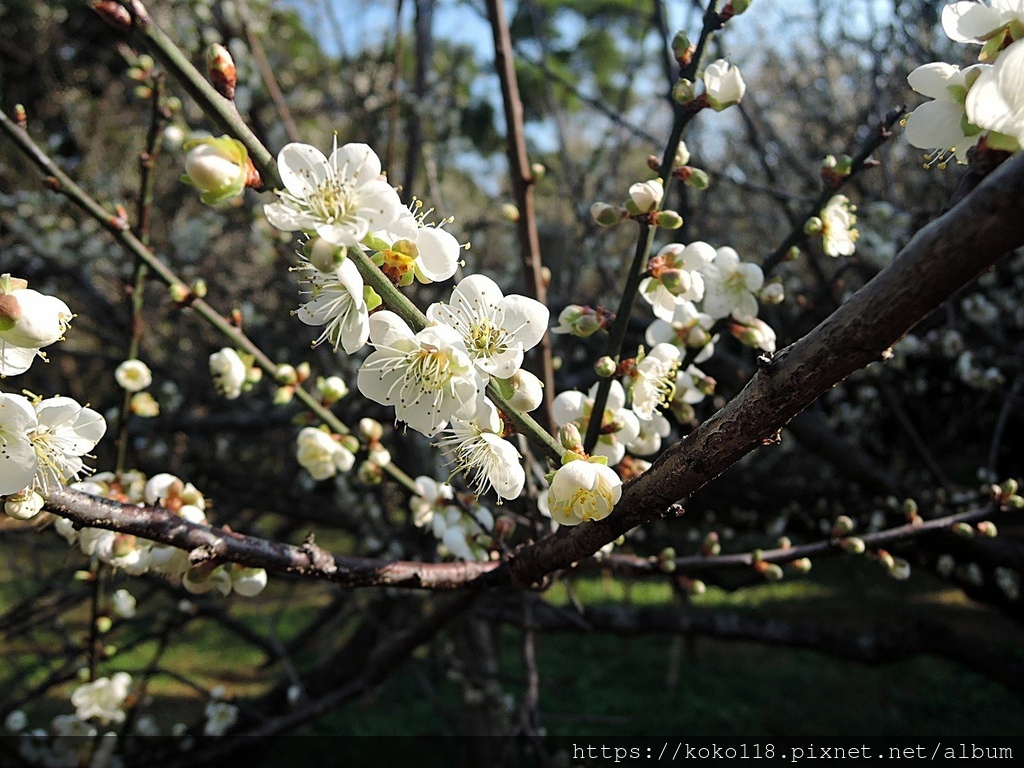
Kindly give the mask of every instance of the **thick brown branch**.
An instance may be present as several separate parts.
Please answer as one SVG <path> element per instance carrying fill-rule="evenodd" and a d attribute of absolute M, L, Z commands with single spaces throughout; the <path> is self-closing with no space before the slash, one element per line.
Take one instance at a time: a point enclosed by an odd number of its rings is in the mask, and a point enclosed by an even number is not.
<path fill-rule="evenodd" d="M 436 563 L 397 562 L 339 556 L 327 552 L 310 541 L 301 546 L 271 541 L 188 522 L 162 508 L 129 506 L 71 490 L 61 489 L 46 494 L 46 508 L 82 527 L 98 527 L 130 534 L 187 550 L 204 561 L 217 560 L 230 561 L 279 573 L 290 573 L 349 586 L 397 586 L 440 590 L 459 587 L 495 567 L 495 563 Z"/>

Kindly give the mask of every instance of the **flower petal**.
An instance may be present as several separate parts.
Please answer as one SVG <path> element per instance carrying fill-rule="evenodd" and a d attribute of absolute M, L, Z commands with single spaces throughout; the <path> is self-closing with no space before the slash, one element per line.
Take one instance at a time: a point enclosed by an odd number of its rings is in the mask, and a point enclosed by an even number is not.
<path fill-rule="evenodd" d="M 298 197 L 303 198 L 317 189 L 322 182 L 332 177 L 333 172 L 326 158 L 320 150 L 310 145 L 299 143 L 291 143 L 283 147 L 278 156 L 278 168 L 282 181 L 289 192 Z"/>

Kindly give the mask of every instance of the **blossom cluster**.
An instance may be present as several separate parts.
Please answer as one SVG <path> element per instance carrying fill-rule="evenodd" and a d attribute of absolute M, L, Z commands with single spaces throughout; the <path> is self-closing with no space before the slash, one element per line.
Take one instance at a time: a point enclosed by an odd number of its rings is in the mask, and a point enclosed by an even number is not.
<path fill-rule="evenodd" d="M 494 519 L 489 509 L 470 498 L 457 497 L 454 489 L 447 483 L 439 483 L 427 476 L 421 476 L 415 479 L 416 494 L 411 497 L 409 504 L 414 524 L 420 528 L 429 529 L 447 552 L 458 559 L 484 561 L 489 560 L 493 539 Z"/>
<path fill-rule="evenodd" d="M 132 575 L 154 573 L 176 580 L 189 592 L 200 594 L 215 590 L 226 596 L 232 592 L 247 597 L 258 595 L 268 583 L 265 569 L 245 567 L 234 563 L 192 565 L 187 551 L 128 534 L 88 527 L 78 529 L 67 519 L 59 517 L 54 528 L 72 545 L 77 545 L 85 555 Z M 125 504 L 157 506 L 190 523 L 207 525 L 206 501 L 202 493 L 192 485 L 168 473 L 161 473 L 148 478 L 139 471 L 127 471 L 118 476 L 110 472 L 98 473 L 86 481 L 75 483 L 70 487 L 91 495 L 112 499 Z"/>
<path fill-rule="evenodd" d="M 908 82 L 912 89 L 931 100 L 917 107 L 906 119 L 906 137 L 913 146 L 930 151 L 930 161 L 943 166 L 951 157 L 964 164 L 969 148 L 983 145 L 993 149 L 1017 151 L 1024 143 L 1024 6 L 1017 0 L 992 0 L 988 3 L 964 1 L 945 6 L 941 16 L 943 30 L 953 42 L 981 46 L 977 64 L 964 68 L 945 62 L 933 62 L 920 66 L 909 75 Z"/>
<path fill-rule="evenodd" d="M 497 380 L 516 397 L 516 405 L 530 411 L 541 403 L 539 380 L 521 369 L 525 353 L 540 342 L 548 327 L 548 309 L 533 299 L 516 295 L 505 296 L 494 281 L 482 275 L 467 276 L 454 287 L 449 301 L 436 303 L 427 308 L 425 327 L 413 327 L 405 317 L 386 309 L 369 314 L 383 303 L 380 297 L 365 281 L 349 250 L 360 249 L 396 287 L 449 280 L 458 268 L 460 246 L 453 236 L 438 226 L 427 226 L 418 201 L 411 210 L 402 205 L 396 190 L 387 182 L 376 154 L 365 144 L 336 145 L 329 159 L 313 146 L 293 142 L 280 151 L 278 162 L 284 189 L 263 209 L 271 225 L 286 231 L 300 231 L 309 236 L 296 269 L 307 299 L 295 313 L 303 323 L 324 328 L 314 344 L 326 342 L 353 355 L 369 344 L 373 349 L 358 370 L 357 387 L 366 398 L 395 408 L 396 420 L 438 441 L 455 465 L 469 473 L 472 486 L 480 495 L 493 488 L 501 500 L 519 497 L 526 479 L 517 449 L 505 439 L 497 409 L 485 393 L 490 381 Z M 354 452 L 328 434 L 306 430 L 300 434 L 297 457 L 315 478 L 322 479 L 352 467 Z"/>

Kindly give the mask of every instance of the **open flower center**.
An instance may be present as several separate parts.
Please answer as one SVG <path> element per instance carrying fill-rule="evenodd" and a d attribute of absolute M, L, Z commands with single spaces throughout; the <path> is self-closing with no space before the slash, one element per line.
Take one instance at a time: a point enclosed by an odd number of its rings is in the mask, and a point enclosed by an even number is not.
<path fill-rule="evenodd" d="M 453 375 L 451 360 L 448 355 L 438 350 L 427 349 L 416 352 L 408 368 L 408 376 L 416 381 L 418 387 L 425 391 L 435 392 L 447 386 L 451 380 Z"/>
<path fill-rule="evenodd" d="M 502 353 L 507 350 L 506 338 L 507 334 L 505 329 L 497 325 L 488 318 L 484 318 L 471 327 L 468 347 L 470 352 L 474 357 L 481 356 L 489 356 Z"/>

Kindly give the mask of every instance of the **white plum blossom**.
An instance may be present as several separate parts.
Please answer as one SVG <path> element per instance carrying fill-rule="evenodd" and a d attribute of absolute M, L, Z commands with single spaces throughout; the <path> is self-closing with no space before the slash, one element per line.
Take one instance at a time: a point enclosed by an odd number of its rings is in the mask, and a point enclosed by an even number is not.
<path fill-rule="evenodd" d="M 676 346 L 666 343 L 657 345 L 646 354 L 638 357 L 637 362 L 629 375 L 632 381 L 630 391 L 633 411 L 641 421 L 650 420 L 660 406 L 667 404 L 671 396 L 680 360 L 680 351 Z"/>
<path fill-rule="evenodd" d="M 685 246 L 679 243 L 672 243 L 665 246 L 651 259 L 648 268 L 651 275 L 640 282 L 640 294 L 652 307 L 655 316 L 668 322 L 672 321 L 676 305 L 683 301 L 699 301 L 704 297 L 705 288 L 702 274 L 715 257 L 717 251 L 705 242 L 697 241 Z"/>
<path fill-rule="evenodd" d="M 35 491 L 27 489 L 8 497 L 4 503 L 4 512 L 9 516 L 18 520 L 27 520 L 36 516 L 43 508 L 45 501 L 41 495 Z"/>
<path fill-rule="evenodd" d="M 129 392 L 138 392 L 148 387 L 152 382 L 152 374 L 149 368 L 143 361 L 136 359 L 130 359 L 122 362 L 115 371 L 115 381 L 124 389 Z"/>
<path fill-rule="evenodd" d="M 113 722 L 119 723 L 125 720 L 124 703 L 128 696 L 132 682 L 131 676 L 125 672 L 118 672 L 108 678 L 100 678 L 77 688 L 71 695 L 71 702 L 76 708 L 76 716 L 83 721 L 94 718 L 105 724 Z"/>
<path fill-rule="evenodd" d="M 611 382 L 602 421 L 601 433 L 593 451 L 594 455 L 606 457 L 610 466 L 618 464 L 625 455 L 625 445 L 635 439 L 639 434 L 640 429 L 638 417 L 633 411 L 625 407 L 626 397 L 624 389 L 619 381 L 615 380 Z M 598 385 L 594 384 L 586 397 L 582 392 L 572 391 L 560 393 L 553 402 L 554 421 L 559 427 L 573 422 L 582 434 L 586 433 Z"/>
<path fill-rule="evenodd" d="M 266 569 L 247 567 L 232 563 L 228 568 L 231 579 L 232 588 L 234 592 L 244 597 L 253 597 L 259 594 L 267 586 L 268 578 Z"/>
<path fill-rule="evenodd" d="M 643 456 L 651 455 L 660 449 L 663 438 L 668 437 L 671 431 L 671 426 L 667 418 L 660 413 L 654 412 L 650 419 L 639 419 L 640 431 L 638 436 L 626 446 L 631 453 Z"/>
<path fill-rule="evenodd" d="M 395 221 L 385 230 L 373 232 L 371 237 L 367 239 L 367 245 L 376 251 L 371 258 L 389 278 L 398 285 L 409 285 L 414 278 L 422 283 L 441 282 L 453 277 L 460 263 L 459 255 L 461 247 L 455 237 L 439 226 L 431 226 L 424 223 L 423 218 L 412 213 L 409 209 L 401 208 Z"/>
<path fill-rule="evenodd" d="M 747 346 L 756 348 L 768 353 L 774 353 L 776 349 L 776 343 L 777 339 L 775 331 L 766 323 L 758 318 L 742 318 L 733 325 L 731 331 L 734 336 Z"/>
<path fill-rule="evenodd" d="M 328 273 L 312 267 L 306 269 L 300 280 L 309 286 L 310 300 L 300 306 L 295 313 L 301 322 L 311 326 L 325 326 L 323 331 L 314 343 L 314 346 L 328 340 L 336 352 L 340 344 L 348 354 L 353 354 L 366 344 L 369 334 L 369 311 L 364 296 L 364 283 L 353 261 L 346 258 L 340 262 L 334 270 Z"/>
<path fill-rule="evenodd" d="M 543 382 L 535 375 L 524 369 L 519 369 L 507 380 L 513 391 L 512 396 L 508 398 L 509 405 L 523 412 L 533 412 L 543 401 Z"/>
<path fill-rule="evenodd" d="M 1014 21 L 1024 25 L 1024 0 L 993 0 L 987 5 L 981 2 L 963 0 L 959 2 L 955 2 L 943 8 L 941 20 L 943 29 L 952 41 L 964 43 L 983 43 Z"/>
<path fill-rule="evenodd" d="M 1013 137 L 1019 145 L 1024 145 L 1024 39 L 1003 50 L 992 65 L 977 65 L 981 71 L 966 97 L 966 111 L 971 122 L 983 129 Z"/>
<path fill-rule="evenodd" d="M 395 313 L 385 310 L 370 317 L 370 341 L 375 348 L 358 371 L 357 385 L 363 395 L 378 403 L 395 406 L 397 419 L 431 438 L 453 418 L 470 418 L 475 413 L 478 393 L 482 387 L 482 382 L 459 332 L 447 325 L 431 325 L 416 333 Z"/>
<path fill-rule="evenodd" d="M 908 77 L 908 83 L 914 91 L 933 100 L 920 105 L 907 116 L 905 123 L 905 135 L 911 145 L 918 148 L 933 151 L 938 161 L 952 153 L 958 163 L 965 163 L 968 150 L 977 143 L 982 132 L 967 120 L 965 113 L 965 100 L 967 93 L 967 74 L 976 67 L 960 70 L 957 66 L 942 62 L 934 62 L 917 67 Z"/>
<path fill-rule="evenodd" d="M 820 212 L 822 224 L 821 234 L 824 252 L 828 255 L 833 257 L 853 255 L 858 234 L 854 226 L 857 217 L 852 213 L 854 209 L 846 195 L 834 195 Z"/>
<path fill-rule="evenodd" d="M 18 395 L 0 394 L 0 494 L 11 494 L 26 489 L 40 489 L 45 491 L 77 479 L 86 468 L 82 460 L 95 446 L 106 431 L 106 424 L 101 415 L 70 398 L 59 396 L 40 401 L 33 406 L 27 398 Z"/>
<path fill-rule="evenodd" d="M 466 473 L 471 486 L 479 497 L 492 487 L 499 499 L 516 499 L 522 492 L 525 481 L 525 474 L 519 453 L 511 443 L 501 437 L 502 423 L 496 407 L 486 398 L 481 398 L 477 412 L 472 419 L 466 420 L 455 418 L 436 444 L 449 455 L 458 469 Z"/>
<path fill-rule="evenodd" d="M 387 228 L 399 214 L 402 207 L 397 193 L 381 176 L 381 162 L 369 145 L 354 143 L 336 146 L 329 159 L 316 148 L 306 144 L 289 143 L 278 154 L 278 169 L 286 190 L 276 192 L 281 200 L 264 206 L 265 215 L 272 226 L 285 231 L 314 232 L 325 240 L 339 246 L 357 246 L 369 232 Z"/>
<path fill-rule="evenodd" d="M 126 589 L 117 589 L 111 596 L 111 608 L 115 616 L 124 619 L 128 619 L 132 618 L 136 615 L 137 607 L 137 602 L 135 597 Z"/>
<path fill-rule="evenodd" d="M 247 367 L 235 350 L 231 348 L 226 347 L 210 355 L 209 362 L 209 369 L 217 392 L 227 399 L 237 399 L 241 394 L 242 388 L 246 381 Z"/>
<path fill-rule="evenodd" d="M 238 721 L 238 707 L 227 702 L 212 699 L 206 706 L 204 713 L 206 719 L 203 730 L 204 736 L 221 737 Z"/>
<path fill-rule="evenodd" d="M 654 211 L 658 208 L 664 195 L 664 188 L 659 178 L 642 182 L 638 182 L 631 185 L 628 191 L 630 201 L 639 213 L 646 213 Z"/>
<path fill-rule="evenodd" d="M 710 315 L 698 311 L 691 301 L 683 301 L 676 304 L 671 320 L 655 319 L 648 327 L 645 333 L 645 342 L 652 346 L 663 343 L 673 344 L 683 352 L 693 349 L 700 350 L 693 361 L 699 363 L 709 359 L 714 353 L 714 342 L 718 339 L 710 333 L 715 321 Z"/>
<path fill-rule="evenodd" d="M 558 469 L 544 498 L 546 503 L 541 509 L 560 525 L 573 526 L 583 522 L 598 521 L 608 516 L 621 497 L 622 483 L 617 474 L 606 465 L 583 460 L 573 460 Z"/>
<path fill-rule="evenodd" d="M 448 483 L 439 483 L 428 476 L 418 476 L 414 482 L 417 492 L 410 499 L 409 504 L 413 517 L 414 526 L 425 527 L 432 524 L 435 515 L 454 500 L 454 491 Z"/>
<path fill-rule="evenodd" d="M 27 371 L 36 357 L 43 357 L 42 348 L 61 340 L 73 316 L 70 310 L 62 300 L 42 294 L 26 287 L 26 282 L 4 273 L 0 278 L 0 377 L 20 374 Z"/>
<path fill-rule="evenodd" d="M 316 427 L 305 427 L 300 432 L 297 439 L 296 455 L 298 463 L 310 473 L 314 480 L 320 481 L 332 477 L 339 472 L 348 472 L 355 464 L 355 456 L 328 432 Z"/>
<path fill-rule="evenodd" d="M 544 305 L 533 299 L 518 295 L 504 296 L 499 286 L 491 279 L 482 275 L 472 275 L 463 279 L 453 290 L 450 303 L 435 303 L 429 307 L 426 314 L 428 321 L 453 328 L 460 335 L 471 358 L 485 380 L 491 376 L 504 379 L 511 377 L 522 365 L 525 352 L 539 343 L 547 329 L 549 311 Z"/>
<path fill-rule="evenodd" d="M 736 251 L 730 247 L 717 248 L 715 258 L 705 270 L 705 294 L 702 309 L 713 318 L 722 318 L 731 315 L 735 317 L 756 317 L 758 313 L 758 305 L 755 294 L 764 284 L 763 270 L 755 264 L 742 263 Z"/>
<path fill-rule="evenodd" d="M 708 65 L 701 76 L 704 83 L 707 100 L 712 108 L 719 111 L 740 102 L 745 94 L 746 86 L 738 68 L 723 59 L 719 59 Z"/>

